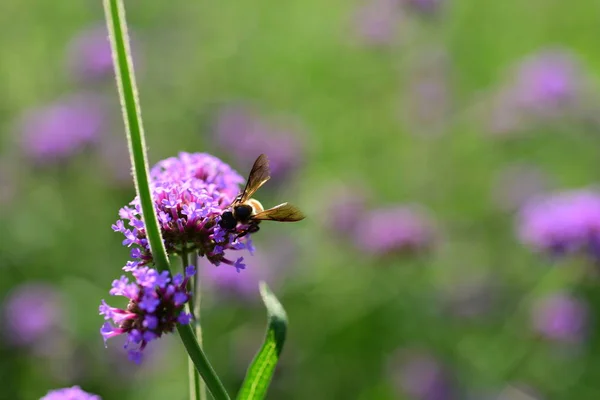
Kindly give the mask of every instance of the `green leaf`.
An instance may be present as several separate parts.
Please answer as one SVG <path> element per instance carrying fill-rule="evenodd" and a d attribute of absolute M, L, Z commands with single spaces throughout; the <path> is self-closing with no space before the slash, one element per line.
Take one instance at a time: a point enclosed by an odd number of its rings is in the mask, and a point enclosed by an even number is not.
<path fill-rule="evenodd" d="M 265 282 L 260 282 L 260 293 L 267 309 L 268 323 L 266 337 L 264 343 L 251 364 L 247 372 L 246 377 L 236 399 L 241 400 L 256 400 L 265 398 L 268 388 L 285 341 L 288 321 L 286 313 L 282 305 L 268 287 Z"/>
<path fill-rule="evenodd" d="M 123 0 L 104 0 L 104 9 L 111 46 L 116 79 L 126 132 L 136 190 L 140 202 L 147 235 L 156 269 L 170 271 L 169 259 L 164 246 L 155 210 L 150 186 L 149 173 L 142 117 L 131 54 Z M 177 329 L 190 358 L 215 399 L 220 400 L 229 400 L 229 396 L 200 346 L 192 328 L 188 325 L 178 325 Z"/>

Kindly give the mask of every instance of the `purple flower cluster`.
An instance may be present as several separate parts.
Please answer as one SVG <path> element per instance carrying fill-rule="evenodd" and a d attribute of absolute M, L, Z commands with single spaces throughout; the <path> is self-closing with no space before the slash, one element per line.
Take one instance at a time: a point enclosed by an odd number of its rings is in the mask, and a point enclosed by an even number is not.
<path fill-rule="evenodd" d="M 533 309 L 533 321 L 534 329 L 545 338 L 553 341 L 567 343 L 579 343 L 584 339 L 587 333 L 588 317 L 589 313 L 587 305 L 582 301 L 566 293 L 557 293 L 540 299 Z"/>
<path fill-rule="evenodd" d="M 76 94 L 48 106 L 30 111 L 24 116 L 20 125 L 21 137 L 21 143 L 25 156 L 36 163 L 43 164 L 62 160 L 76 153 L 87 146 L 96 142 L 101 134 L 106 116 L 106 110 L 102 99 L 96 95 L 86 94 Z"/>
<path fill-rule="evenodd" d="M 582 251 L 594 257 L 600 256 L 600 195 L 597 191 L 582 189 L 539 197 L 528 202 L 520 211 L 518 231 L 521 242 L 537 251 L 545 252 L 555 255 L 570 253 L 576 253 Z"/>
<path fill-rule="evenodd" d="M 171 333 L 175 328 L 177 323 L 187 324 L 192 320 L 192 316 L 184 311 L 185 304 L 190 300 L 192 294 L 188 292 L 188 282 L 195 274 L 195 267 L 189 265 L 185 270 L 185 276 L 177 274 L 171 279 L 170 275 L 167 270 L 162 272 L 146 267 L 139 267 L 131 272 L 136 282 L 130 282 L 126 275 L 112 282 L 112 288 L 109 293 L 114 296 L 123 296 L 129 299 L 129 303 L 125 309 L 110 307 L 103 299 L 99 311 L 106 321 L 101 330 L 104 340 L 123 334 L 127 335 L 126 349 L 128 349 L 129 358 L 137 363 L 141 361 L 142 352 L 149 342 L 159 338 L 165 333 Z M 136 348 L 130 349 L 133 344 Z"/>
<path fill-rule="evenodd" d="M 288 125 L 284 128 L 267 123 L 248 107 L 237 105 L 231 105 L 223 108 L 217 115 L 214 130 L 216 139 L 220 146 L 242 163 L 250 166 L 254 161 L 257 154 L 266 153 L 269 157 L 272 178 L 277 180 L 287 176 L 301 164 L 303 150 L 300 133 Z"/>
<path fill-rule="evenodd" d="M 428 250 L 436 240 L 436 234 L 433 222 L 423 209 L 412 206 L 398 206 L 373 210 L 362 215 L 360 227 L 355 231 L 355 240 L 358 246 L 367 253 L 384 255 L 395 253 L 414 253 Z"/>
<path fill-rule="evenodd" d="M 78 386 L 74 386 L 69 388 L 64 388 L 50 391 L 44 396 L 39 400 L 101 400 L 101 397 L 96 395 L 91 394 L 84 391 Z"/>
<path fill-rule="evenodd" d="M 253 249 L 248 234 L 241 242 L 237 237 L 238 231 L 224 231 L 219 225 L 220 215 L 232 202 L 240 190 L 240 185 L 245 180 L 218 158 L 202 153 L 180 153 L 178 157 L 169 158 L 160 162 L 150 170 L 155 207 L 167 254 L 181 254 L 185 252 L 196 252 L 217 266 L 221 263 L 233 265 L 238 269 L 244 269 L 242 256 L 233 261 L 225 257 L 225 250 Z M 124 234 L 123 246 L 132 247 L 131 256 L 133 260 L 128 262 L 124 270 L 130 270 L 153 261 L 142 218 L 139 200 L 137 196 L 130 204 L 119 211 L 120 219 L 111 227 L 114 231 Z"/>

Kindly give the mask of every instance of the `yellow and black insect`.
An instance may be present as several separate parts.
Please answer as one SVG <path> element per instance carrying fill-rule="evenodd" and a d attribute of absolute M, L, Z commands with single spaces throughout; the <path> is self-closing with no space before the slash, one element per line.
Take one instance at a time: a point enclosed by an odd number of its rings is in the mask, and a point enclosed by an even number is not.
<path fill-rule="evenodd" d="M 254 164 L 249 175 L 245 188 L 235 199 L 225 212 L 223 212 L 219 224 L 221 228 L 231 231 L 236 230 L 238 223 L 246 226 L 242 231 L 238 233 L 238 238 L 258 231 L 260 222 L 265 220 L 284 222 L 295 222 L 304 219 L 305 215 L 296 207 L 288 203 L 283 203 L 272 208 L 266 210 L 258 200 L 251 198 L 254 193 L 270 179 L 270 171 L 268 157 L 262 153 L 257 159 Z"/>

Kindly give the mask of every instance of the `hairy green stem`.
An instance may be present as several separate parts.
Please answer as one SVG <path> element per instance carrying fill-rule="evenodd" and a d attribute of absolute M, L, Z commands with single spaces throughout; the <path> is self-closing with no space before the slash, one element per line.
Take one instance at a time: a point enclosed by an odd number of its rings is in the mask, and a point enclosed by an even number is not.
<path fill-rule="evenodd" d="M 195 317 L 194 323 L 195 325 L 195 331 L 196 337 L 200 347 L 203 348 L 202 332 L 202 328 L 200 320 L 201 312 L 201 281 L 199 275 L 199 265 L 198 261 L 199 257 L 194 253 L 195 259 L 195 264 L 197 273 L 195 283 L 193 289 L 193 305 L 193 314 Z M 206 385 L 202 380 L 200 383 L 199 390 L 200 400 L 207 400 Z"/>
<path fill-rule="evenodd" d="M 154 262 L 158 270 L 165 270 L 170 271 L 169 259 L 165 249 L 153 203 L 152 193 L 150 187 L 149 172 L 141 113 L 131 54 L 123 0 L 103 0 L 105 15 L 111 46 L 117 86 L 122 109 L 136 192 L 140 201 L 145 228 Z M 178 325 L 177 329 L 190 358 L 216 400 L 228 400 L 229 396 L 201 348 L 190 325 Z"/>
<path fill-rule="evenodd" d="M 188 356 L 188 369 L 189 391 L 189 400 L 201 400 L 201 393 L 200 388 L 202 381 L 196 369 L 192 359 Z M 189 259 L 187 249 L 183 248 L 181 256 L 182 262 L 182 271 L 184 271 L 189 264 Z M 191 278 L 188 284 L 188 290 L 195 294 L 195 286 Z M 190 302 L 186 306 L 186 311 L 191 313 Z M 195 299 L 192 297 L 192 303 Z M 202 343 L 198 340 L 199 344 Z"/>

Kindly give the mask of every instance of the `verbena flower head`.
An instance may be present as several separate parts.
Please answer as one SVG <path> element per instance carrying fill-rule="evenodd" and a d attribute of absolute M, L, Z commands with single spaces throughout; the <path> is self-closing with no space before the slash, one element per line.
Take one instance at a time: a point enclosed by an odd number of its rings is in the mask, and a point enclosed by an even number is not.
<path fill-rule="evenodd" d="M 103 299 L 99 311 L 106 321 L 100 331 L 106 342 L 110 338 L 123 334 L 127 335 L 127 341 L 125 347 L 128 351 L 130 360 L 140 363 L 142 354 L 148 343 L 159 338 L 164 334 L 172 332 L 178 324 L 188 324 L 191 320 L 192 316 L 184 311 L 184 307 L 191 297 L 191 293 L 188 292 L 187 285 L 190 278 L 195 275 L 195 269 L 192 265 L 185 269 L 185 276 L 178 274 L 171 278 L 170 274 L 166 271 L 161 272 L 147 267 L 140 267 L 131 272 L 136 280 L 132 282 L 125 276 L 113 281 L 112 288 L 109 293 L 114 296 L 122 296 L 128 298 L 128 306 L 124 309 L 111 307 Z"/>
<path fill-rule="evenodd" d="M 377 209 L 364 214 L 361 223 L 357 228 L 355 240 L 358 246 L 368 253 L 384 255 L 398 253 L 413 253 L 428 250 L 434 243 L 436 236 L 433 222 L 422 208 L 413 206 L 397 206 L 388 208 Z"/>
<path fill-rule="evenodd" d="M 217 115 L 214 130 L 216 138 L 221 147 L 231 154 L 243 165 L 251 166 L 258 154 L 264 153 L 268 154 L 272 178 L 278 180 L 287 176 L 301 165 L 303 153 L 303 146 L 300 133 L 288 121 L 282 126 L 266 122 L 256 113 L 248 107 L 240 105 L 230 105 L 221 109 Z"/>
<path fill-rule="evenodd" d="M 39 283 L 28 283 L 19 286 L 12 291 L 5 300 L 3 310 L 4 317 L 3 326 L 8 340 L 13 344 L 26 346 L 35 344 L 50 335 L 50 333 L 63 323 L 63 301 L 56 289 L 50 285 Z"/>
<path fill-rule="evenodd" d="M 58 389 L 50 391 L 43 397 L 39 400 L 101 400 L 101 397 L 93 394 L 88 393 L 84 391 L 78 386 L 72 386 L 74 387 Z"/>
<path fill-rule="evenodd" d="M 536 304 L 533 309 L 533 324 L 536 331 L 544 337 L 550 340 L 566 343 L 579 343 L 585 338 L 587 331 L 589 311 L 587 305 L 582 301 L 566 293 L 557 293 L 541 299 Z"/>
<path fill-rule="evenodd" d="M 594 257 L 598 257 L 600 246 L 600 193 L 594 190 L 583 189 L 564 192 L 537 198 L 530 201 L 522 208 L 519 218 L 519 237 L 523 243 L 537 251 L 544 252 L 554 255 L 559 255 L 567 253 L 576 253 L 582 251 Z"/>
<path fill-rule="evenodd" d="M 43 164 L 62 160 L 78 152 L 88 145 L 95 143 L 101 134 L 106 116 L 106 112 L 102 99 L 96 95 L 84 94 L 77 94 L 66 98 L 51 105 L 30 111 L 23 118 L 21 125 L 21 146 L 26 157 L 36 163 Z"/>
<path fill-rule="evenodd" d="M 155 208 L 168 254 L 180 254 L 184 251 L 189 252 L 197 252 L 216 265 L 223 263 L 234 265 L 240 269 L 244 268 L 242 256 L 235 259 L 226 258 L 226 250 L 240 250 L 248 247 L 249 235 L 243 238 L 243 242 L 237 239 L 238 231 L 230 232 L 222 229 L 218 223 L 221 214 L 232 202 L 240 190 L 240 184 L 246 181 L 226 164 L 211 155 L 200 153 L 180 153 L 178 157 L 169 158 L 160 162 L 150 170 Z M 120 219 L 111 227 L 114 231 L 122 233 L 125 237 L 123 245 L 132 248 L 131 255 L 132 259 L 124 269 L 128 270 L 153 262 L 141 213 L 140 200 L 136 197 L 130 204 L 119 211 Z"/>

